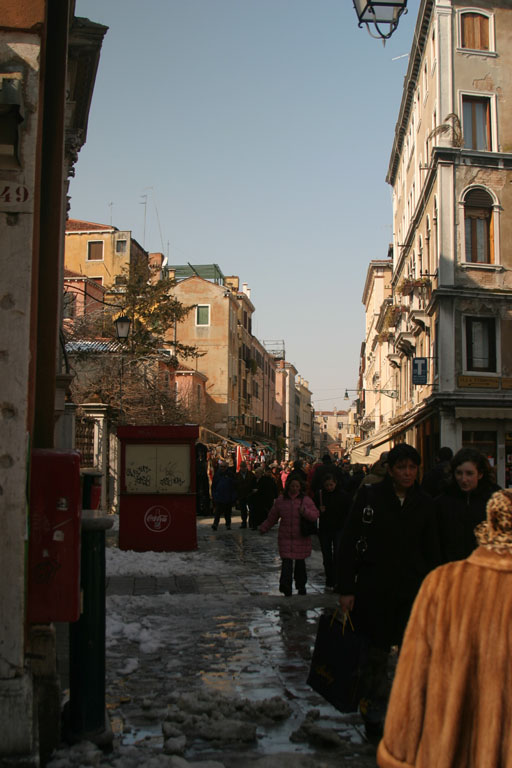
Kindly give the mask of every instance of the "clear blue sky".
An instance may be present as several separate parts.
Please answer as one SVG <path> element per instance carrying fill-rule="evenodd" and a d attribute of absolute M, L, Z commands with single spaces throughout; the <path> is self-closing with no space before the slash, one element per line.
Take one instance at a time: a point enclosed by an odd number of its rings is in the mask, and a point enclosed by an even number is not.
<path fill-rule="evenodd" d="M 259 339 L 285 339 L 287 358 L 310 383 L 316 409 L 344 408 L 343 389 L 355 387 L 364 325 L 362 293 L 369 260 L 385 258 L 392 235 L 391 189 L 385 181 L 419 2 L 409 0 L 409 11 L 385 47 L 358 26 L 351 0 L 146 0 L 77 0 L 76 14 L 108 26 L 93 95 L 86 145 L 81 151 L 71 186 L 71 217 L 128 228 L 149 251 L 163 251 L 172 263 L 217 263 L 226 275 L 236 274 L 250 286 L 255 307 L 253 331 Z M 143 195 L 147 195 L 145 237 Z"/>

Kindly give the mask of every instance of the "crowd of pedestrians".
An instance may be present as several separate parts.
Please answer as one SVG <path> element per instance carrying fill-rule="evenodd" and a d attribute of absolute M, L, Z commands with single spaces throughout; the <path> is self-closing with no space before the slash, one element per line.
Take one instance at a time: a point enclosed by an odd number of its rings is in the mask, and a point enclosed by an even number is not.
<path fill-rule="evenodd" d="M 230 529 L 232 505 L 238 506 L 242 527 L 265 534 L 279 522 L 278 548 L 282 563 L 279 590 L 290 598 L 294 582 L 298 594 L 306 594 L 306 561 L 311 553 L 311 533 L 304 528 L 318 521 L 318 537 L 323 559 L 326 589 L 337 592 L 339 605 L 365 639 L 366 651 L 362 672 L 360 709 L 369 739 L 379 745 L 378 765 L 389 766 L 512 768 L 512 737 L 491 737 L 492 758 L 483 759 L 482 751 L 490 736 L 479 735 L 480 723 L 493 721 L 488 711 L 482 721 L 476 716 L 482 705 L 474 700 L 478 692 L 496 711 L 502 732 L 512 733 L 512 696 L 474 689 L 487 686 L 482 669 L 497 686 L 500 676 L 510 692 L 509 640 L 510 624 L 493 611 L 493 601 L 499 600 L 503 617 L 512 616 L 512 512 L 512 491 L 500 491 L 488 459 L 475 448 L 465 447 L 455 453 L 445 447 L 438 452 L 435 465 L 421 477 L 421 458 L 415 448 L 403 443 L 382 454 L 373 466 L 365 467 L 334 460 L 327 454 L 314 464 L 297 461 L 258 466 L 252 471 L 244 461 L 236 472 L 221 461 L 211 485 L 215 512 L 213 528 L 217 529 L 221 515 Z M 399 651 L 399 661 L 390 701 L 389 652 L 394 645 Z M 467 737 L 469 746 L 465 747 L 465 758 L 454 757 L 458 739 Z M 491 663 L 490 638 L 494 636 L 498 650 L 496 663 Z M 446 711 L 451 696 L 461 712 Z M 445 738 L 446 754 L 437 751 Z M 448 718 L 445 733 L 442 718 Z"/>

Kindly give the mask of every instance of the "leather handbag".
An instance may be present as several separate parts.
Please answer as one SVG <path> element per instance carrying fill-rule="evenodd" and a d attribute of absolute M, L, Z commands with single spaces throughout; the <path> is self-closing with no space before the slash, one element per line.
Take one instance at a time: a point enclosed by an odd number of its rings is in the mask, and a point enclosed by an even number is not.
<path fill-rule="evenodd" d="M 300 521 L 300 525 L 301 535 L 305 537 L 318 534 L 317 521 L 311 521 L 303 516 L 301 514 Z"/>
<path fill-rule="evenodd" d="M 301 535 L 305 537 L 318 534 L 317 520 L 311 521 L 302 515 L 303 507 L 301 506 L 299 510 L 300 518 L 300 527 Z"/>

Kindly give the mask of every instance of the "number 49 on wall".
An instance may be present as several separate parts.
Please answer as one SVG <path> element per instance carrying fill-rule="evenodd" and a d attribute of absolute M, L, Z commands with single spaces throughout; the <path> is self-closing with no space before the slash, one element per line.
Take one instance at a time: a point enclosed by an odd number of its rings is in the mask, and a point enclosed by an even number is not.
<path fill-rule="evenodd" d="M 29 202 L 30 195 L 29 190 L 26 186 L 14 183 L 0 181 L 0 209 L 7 208 L 11 210 L 25 203 Z"/>

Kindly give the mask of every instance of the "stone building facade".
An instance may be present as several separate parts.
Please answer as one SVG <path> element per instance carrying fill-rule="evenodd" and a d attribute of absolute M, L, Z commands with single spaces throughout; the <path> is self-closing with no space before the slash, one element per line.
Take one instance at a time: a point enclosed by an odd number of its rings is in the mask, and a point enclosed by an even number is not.
<path fill-rule="evenodd" d="M 390 298 L 387 303 L 389 334 L 387 359 L 395 366 L 398 397 L 385 424 L 390 442 L 405 440 L 418 446 L 428 467 L 440 446 L 460 447 L 471 444 L 484 452 L 496 469 L 498 483 L 512 486 L 512 349 L 508 341 L 512 331 L 512 98 L 512 9 L 508 0 L 421 0 L 387 176 L 393 191 L 393 269 Z M 371 433 L 364 437 L 368 446 L 376 441 Z"/>
<path fill-rule="evenodd" d="M 0 202 L 0 267 L 3 282 L 0 293 L 0 371 L 2 382 L 2 397 L 0 441 L 0 479 L 2 514 L 2 535 L 0 539 L 0 611 L 0 764 L 39 765 L 58 743 L 61 717 L 54 625 L 35 625 L 27 621 L 27 591 L 28 587 L 27 539 L 34 509 L 27 494 L 30 483 L 32 449 L 71 448 L 59 442 L 59 424 L 64 414 L 64 393 L 70 378 L 60 367 L 59 333 L 63 287 L 63 260 L 68 181 L 87 132 L 88 115 L 105 27 L 74 17 L 74 2 L 51 3 L 44 0 L 3 1 L 0 25 L 0 73 L 1 127 L 0 168 L 2 191 Z"/>

